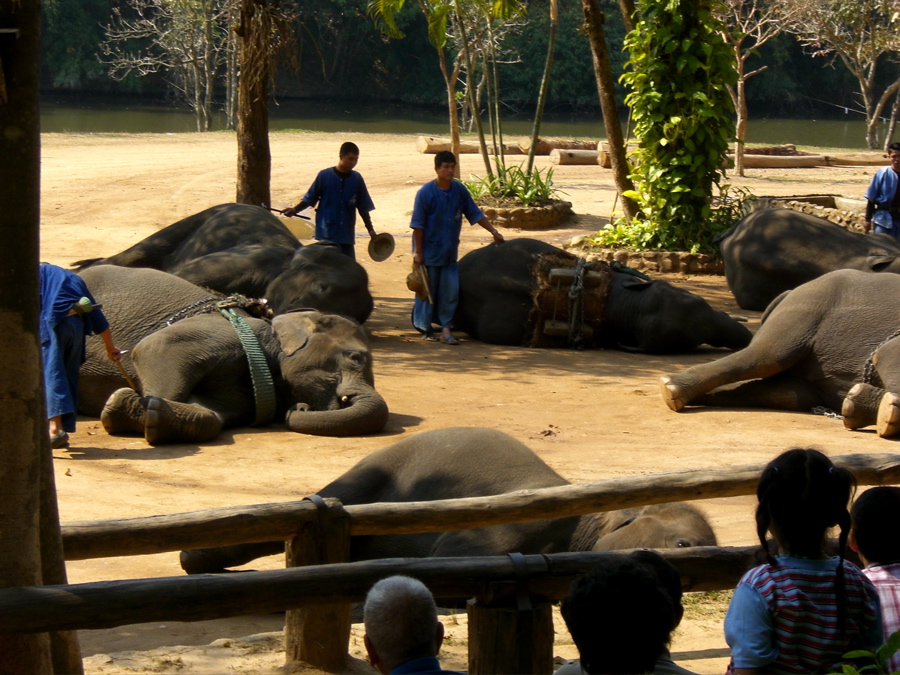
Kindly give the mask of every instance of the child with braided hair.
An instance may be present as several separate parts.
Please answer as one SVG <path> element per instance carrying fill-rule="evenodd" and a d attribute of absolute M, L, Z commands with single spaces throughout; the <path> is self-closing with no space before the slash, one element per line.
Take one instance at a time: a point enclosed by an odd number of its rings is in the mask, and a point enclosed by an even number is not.
<path fill-rule="evenodd" d="M 791 449 L 771 461 L 763 471 L 757 489 L 758 505 L 756 513 L 757 532 L 768 562 L 747 572 L 737 586 L 725 619 L 725 637 L 733 653 L 728 673 L 818 673 L 841 672 L 845 653 L 856 649 L 875 650 L 883 643 L 879 601 L 874 586 L 856 566 L 844 559 L 850 525 L 849 502 L 856 483 L 851 472 L 835 466 L 824 454 L 812 449 Z M 838 557 L 827 555 L 825 548 L 828 531 L 837 525 L 840 529 Z M 773 556 L 766 538 L 771 533 L 781 554 Z"/>

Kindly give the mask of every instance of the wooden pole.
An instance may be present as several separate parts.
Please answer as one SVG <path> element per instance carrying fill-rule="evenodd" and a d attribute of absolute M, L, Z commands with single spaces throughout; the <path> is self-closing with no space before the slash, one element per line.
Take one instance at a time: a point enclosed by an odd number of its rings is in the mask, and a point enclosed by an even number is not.
<path fill-rule="evenodd" d="M 346 665 L 350 637 L 352 604 L 345 601 L 312 607 L 301 607 L 287 611 L 285 629 L 286 651 L 286 662 L 302 661 L 327 671 L 337 671 Z M 286 543 L 287 568 L 315 565 L 342 563 L 349 561 L 350 538 L 349 517 L 341 504 L 330 500 L 328 504 L 316 494 L 311 499 L 316 505 L 319 518 L 316 522 L 305 524 L 294 538 Z"/>
<path fill-rule="evenodd" d="M 667 502 L 753 495 L 764 463 L 729 467 L 682 471 L 606 480 L 593 483 L 520 491 L 495 496 L 421 502 L 364 504 L 345 506 L 351 519 L 350 536 L 450 531 L 532 520 L 547 520 Z M 310 502 L 235 507 L 116 521 L 80 521 L 62 526 L 66 560 L 141 554 L 291 538 L 302 523 L 316 519 L 315 508 Z M 900 484 L 900 454 L 859 454 L 832 457 L 834 464 L 853 471 L 859 485 Z"/>
<path fill-rule="evenodd" d="M 552 605 L 547 602 L 538 603 L 527 609 L 521 610 L 507 603 L 494 606 L 477 598 L 467 603 L 468 625 L 468 674 L 473 675 L 490 674 L 553 673 L 553 642 L 554 636 L 552 612 Z"/>
<path fill-rule="evenodd" d="M 67 585 L 0 589 L 0 632 L 17 633 L 105 628 L 154 621 L 194 621 L 279 611 L 305 606 L 360 602 L 376 580 L 396 574 L 405 574 L 423 581 L 436 598 L 466 598 L 484 592 L 485 584 L 516 581 L 517 575 L 508 556 L 468 558 L 390 559 L 224 575 L 212 574 Z M 688 591 L 733 589 L 742 574 L 761 560 L 759 546 L 674 549 L 660 551 L 682 574 Z M 563 598 L 573 578 L 588 571 L 611 552 L 591 552 L 524 556 L 527 573 L 525 589 L 533 602 L 549 602 Z"/>

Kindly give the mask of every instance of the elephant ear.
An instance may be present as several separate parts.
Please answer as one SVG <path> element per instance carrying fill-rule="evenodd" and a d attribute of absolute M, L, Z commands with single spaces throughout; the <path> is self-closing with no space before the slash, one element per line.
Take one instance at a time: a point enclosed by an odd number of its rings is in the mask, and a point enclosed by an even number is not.
<path fill-rule="evenodd" d="M 276 315 L 272 321 L 272 327 L 285 355 L 290 356 L 302 349 L 308 344 L 311 335 L 315 330 L 315 324 L 309 312 L 289 312 L 291 313 Z"/>
<path fill-rule="evenodd" d="M 896 255 L 883 250 L 874 250 L 869 252 L 867 259 L 867 264 L 870 270 L 877 272 L 893 263 L 896 258 Z"/>
<path fill-rule="evenodd" d="M 652 280 L 646 281 L 636 277 L 629 276 L 621 281 L 621 286 L 624 288 L 635 291 L 643 291 L 652 286 L 655 282 Z"/>

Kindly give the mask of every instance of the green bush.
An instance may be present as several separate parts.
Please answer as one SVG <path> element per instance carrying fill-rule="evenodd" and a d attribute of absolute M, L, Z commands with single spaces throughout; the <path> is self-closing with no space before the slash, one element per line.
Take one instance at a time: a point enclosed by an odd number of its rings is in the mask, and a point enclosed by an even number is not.
<path fill-rule="evenodd" d="M 473 176 L 473 181 L 463 181 L 478 204 L 490 206 L 542 206 L 558 198 L 559 191 L 553 187 L 553 169 L 549 167 L 544 175 L 536 168 L 530 174 L 517 165 L 506 167 L 500 165 L 495 175 L 485 177 Z"/>
<path fill-rule="evenodd" d="M 720 35 L 721 22 L 714 15 L 718 0 L 645 0 L 641 5 L 641 20 L 626 38 L 625 46 L 630 52 L 629 69 L 621 78 L 632 90 L 625 102 L 631 107 L 634 131 L 640 144 L 631 157 L 636 190 L 625 195 L 636 201 L 642 212 L 640 221 L 620 227 L 637 230 L 631 238 L 643 248 L 666 250 L 712 251 L 711 239 L 723 229 L 712 204 L 714 187 L 719 187 L 724 174 L 723 161 L 734 132 L 733 105 L 726 85 L 737 83 L 733 51 Z"/>

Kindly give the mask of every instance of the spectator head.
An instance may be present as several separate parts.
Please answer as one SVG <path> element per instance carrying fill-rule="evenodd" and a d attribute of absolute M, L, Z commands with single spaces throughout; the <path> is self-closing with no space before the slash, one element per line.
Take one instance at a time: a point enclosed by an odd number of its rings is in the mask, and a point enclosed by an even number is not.
<path fill-rule="evenodd" d="M 669 595 L 673 609 L 673 630 L 679 625 L 683 617 L 684 609 L 682 602 L 683 591 L 681 577 L 677 569 L 658 552 L 648 549 L 640 549 L 631 553 L 630 557 L 654 572 L 661 588 Z"/>
<path fill-rule="evenodd" d="M 444 164 L 456 164 L 456 158 L 453 152 L 445 150 L 444 151 L 440 151 L 435 154 L 434 163 L 435 169 L 439 169 Z"/>
<path fill-rule="evenodd" d="M 872 487 L 861 494 L 853 504 L 851 512 L 852 525 L 849 545 L 860 554 L 866 564 L 900 562 L 900 537 L 898 531 L 900 527 L 900 487 L 890 486 Z"/>
<path fill-rule="evenodd" d="M 613 553 L 595 568 L 576 580 L 561 605 L 562 615 L 579 652 L 582 669 L 588 674 L 607 673 L 629 674 L 653 672 L 654 664 L 668 644 L 674 625 L 673 602 L 652 571 L 633 557 Z"/>
<path fill-rule="evenodd" d="M 388 673 L 397 666 L 417 658 L 437 656 L 443 637 L 443 625 L 438 621 L 436 607 L 432 594 L 424 584 L 413 578 L 398 575 L 383 579 L 375 584 L 369 591 L 364 605 L 365 645 L 372 665 L 383 673 Z"/>

